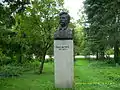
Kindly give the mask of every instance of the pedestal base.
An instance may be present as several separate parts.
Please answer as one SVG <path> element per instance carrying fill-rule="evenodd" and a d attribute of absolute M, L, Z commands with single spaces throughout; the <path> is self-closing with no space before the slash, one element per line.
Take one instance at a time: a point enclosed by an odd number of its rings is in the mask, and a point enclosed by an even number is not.
<path fill-rule="evenodd" d="M 74 61 L 72 60 L 74 60 L 73 56 L 74 58 L 73 51 L 73 40 L 54 40 L 54 57 L 55 61 L 54 59 L 55 69 L 55 87 L 58 88 L 72 88 L 73 86 L 74 69 Z"/>

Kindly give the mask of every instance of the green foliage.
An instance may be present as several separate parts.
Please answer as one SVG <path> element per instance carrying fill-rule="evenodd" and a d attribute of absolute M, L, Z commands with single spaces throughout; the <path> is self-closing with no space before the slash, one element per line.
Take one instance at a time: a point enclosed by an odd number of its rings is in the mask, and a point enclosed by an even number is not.
<path fill-rule="evenodd" d="M 87 16 L 86 24 L 87 26 L 85 28 L 85 35 L 86 41 L 91 43 L 93 44 L 85 43 L 90 46 L 89 47 L 93 54 L 95 53 L 99 54 L 100 58 L 102 56 L 104 57 L 105 52 L 109 47 L 110 49 L 114 47 L 114 56 L 115 56 L 114 58 L 116 63 L 118 63 L 119 55 L 118 57 L 119 53 L 120 53 L 118 47 L 119 49 L 120 36 L 120 32 L 119 30 L 120 28 L 118 24 L 119 24 L 120 15 L 119 11 L 120 13 L 120 4 L 118 0 L 114 1 L 114 0 L 109 1 L 105 0 L 99 1 L 101 0 L 96 1 L 92 0 L 85 0 L 84 4 L 85 10 L 85 12 Z M 94 49 L 91 47 L 95 47 Z"/>
<path fill-rule="evenodd" d="M 48 49 L 53 45 L 53 41 L 54 31 L 55 31 L 57 26 L 58 26 L 58 15 L 63 5 L 63 1 L 47 0 L 46 1 L 40 0 L 28 1 L 30 0 L 21 0 L 23 1 L 17 0 L 13 0 L 9 1 L 7 0 L 3 0 L 5 1 L 7 5 L 1 4 L 0 5 L 0 13 L 1 11 L 0 18 L 0 31 L 1 29 L 0 38 L 0 49 L 2 50 L 2 54 L 3 54 L 0 60 L 5 63 L 6 63 L 6 60 L 9 63 L 7 59 L 8 58 L 12 59 L 10 60 L 11 62 L 14 58 L 17 63 L 23 63 L 27 61 L 27 60 L 31 60 L 33 54 L 39 59 L 43 58 L 46 54 Z M 31 5 L 28 5 L 29 4 Z"/>
<path fill-rule="evenodd" d="M 4 65 L 8 64 L 12 62 L 11 58 L 6 56 L 5 53 L 4 55 L 0 49 L 0 65 Z"/>
<path fill-rule="evenodd" d="M 29 4 L 30 4 L 30 0 L 21 0 L 23 1 L 19 0 L 3 0 L 3 2 L 7 4 L 12 14 L 13 13 L 23 13 L 21 12 L 25 11 L 26 6 Z"/>
<path fill-rule="evenodd" d="M 114 54 L 114 50 L 112 49 L 108 49 L 110 50 L 106 50 L 105 54 L 106 52 L 106 55 L 113 55 Z"/>
<path fill-rule="evenodd" d="M 48 48 L 47 55 L 49 55 L 51 58 L 54 54 L 54 45 L 53 43 L 49 49 Z"/>
<path fill-rule="evenodd" d="M 27 71 L 33 70 L 34 72 L 38 72 L 38 69 L 40 64 L 41 63 L 37 60 L 29 62 L 28 62 L 21 65 L 24 69 L 23 70 L 24 72 Z"/>
<path fill-rule="evenodd" d="M 32 2 L 32 6 L 27 8 L 25 13 L 21 15 L 18 14 L 14 17 L 16 17 L 16 22 L 15 31 L 18 31 L 17 39 L 19 43 L 20 41 L 23 46 L 24 44 L 28 46 L 28 52 L 25 53 L 27 54 L 33 54 L 33 53 L 38 57 L 45 56 L 46 53 L 48 49 L 49 49 L 53 42 L 53 35 L 55 30 L 56 30 L 58 19 L 57 15 L 59 12 L 60 11 L 56 8 L 56 4 L 55 1 L 37 1 L 37 0 Z M 20 37 L 22 33 L 25 33 L 27 37 L 26 38 L 22 38 Z M 24 52 L 23 50 L 22 52 Z"/>
<path fill-rule="evenodd" d="M 0 76 L 5 77 L 17 76 L 21 75 L 23 71 L 23 67 L 17 66 L 7 65 L 3 65 L 5 66 L 1 66 L 0 69 Z"/>
<path fill-rule="evenodd" d="M 0 3 L 0 13 L 1 11 L 0 18 L 0 25 L 1 31 L 5 32 L 3 31 L 7 29 L 7 28 L 11 28 L 13 24 L 14 25 L 15 24 L 15 20 L 14 19 L 11 15 L 10 9 L 7 7 L 6 7 Z"/>
<path fill-rule="evenodd" d="M 45 59 L 46 64 L 47 63 L 50 62 L 54 62 L 54 59 L 52 58 L 47 58 L 49 59 Z"/>
<path fill-rule="evenodd" d="M 12 64 L 4 65 L 0 67 L 0 77 L 10 77 L 19 76 L 25 72 L 28 71 L 33 70 L 35 74 L 37 72 L 38 72 L 39 65 L 39 61 L 36 60 L 31 62 L 27 62 L 23 64 L 18 65 L 20 64 L 14 64 L 16 63 Z"/>
<path fill-rule="evenodd" d="M 92 61 L 91 59 L 90 67 L 95 68 L 104 68 L 109 66 L 113 67 L 112 66 L 114 67 L 115 66 L 113 62 L 111 63 L 108 62 L 108 60 L 100 60 L 96 61 L 94 60 Z M 112 58 L 111 60 L 114 61 Z M 110 60 L 109 60 L 109 61 L 110 61 Z"/>
<path fill-rule="evenodd" d="M 74 30 L 74 44 L 75 48 L 74 46 L 75 51 L 75 55 L 79 55 L 84 53 L 82 51 L 84 47 L 84 38 L 83 27 L 78 25 L 78 27 L 77 25 L 75 29 Z"/>
<path fill-rule="evenodd" d="M 0 54 L 1 58 L 0 56 L 1 60 L 0 58 L 1 63 L 0 64 L 7 64 L 13 62 L 11 58 L 12 58 L 12 57 L 15 52 L 15 48 L 14 50 L 15 46 L 15 43 L 13 42 L 13 38 L 15 34 L 11 29 L 14 24 L 15 24 L 15 20 L 13 16 L 11 14 L 11 10 L 8 8 L 10 7 L 8 7 L 3 4 L 4 5 L 0 4 Z"/>

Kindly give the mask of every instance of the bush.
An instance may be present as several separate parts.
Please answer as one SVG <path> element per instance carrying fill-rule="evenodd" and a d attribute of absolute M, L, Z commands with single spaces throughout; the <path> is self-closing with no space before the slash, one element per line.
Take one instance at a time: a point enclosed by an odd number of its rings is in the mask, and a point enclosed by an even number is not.
<path fill-rule="evenodd" d="M 46 64 L 48 62 L 53 62 L 55 60 L 52 58 L 47 58 L 49 59 L 45 59 Z"/>
<path fill-rule="evenodd" d="M 8 64 L 12 62 L 11 58 L 6 56 L 5 53 L 4 55 L 0 49 L 0 65 L 4 65 Z"/>
<path fill-rule="evenodd" d="M 33 70 L 35 73 L 37 69 L 38 70 L 40 63 L 39 61 L 35 60 L 33 61 L 27 62 L 21 65 L 23 68 L 23 70 L 24 72 L 32 70 Z"/>
<path fill-rule="evenodd" d="M 109 59 L 104 61 L 108 64 L 115 64 L 115 63 L 114 59 Z"/>
<path fill-rule="evenodd" d="M 32 70 L 35 72 L 37 72 L 39 67 L 40 63 L 39 61 L 32 61 L 34 62 L 30 61 L 32 62 L 27 63 L 29 62 L 22 64 L 18 65 L 18 64 L 15 65 L 14 63 L 6 65 L 1 66 L 0 69 L 0 77 L 6 77 L 19 76 L 24 72 Z"/>
<path fill-rule="evenodd" d="M 114 60 L 110 59 L 112 60 L 108 60 L 106 59 L 104 60 L 100 61 L 102 60 L 95 61 L 90 63 L 90 66 L 96 68 L 96 67 L 103 68 L 109 66 L 115 66 Z"/>
<path fill-rule="evenodd" d="M 39 61 L 35 61 L 31 63 L 31 65 L 33 68 L 31 69 L 33 69 L 35 73 L 39 71 L 38 70 L 40 63 Z"/>
<path fill-rule="evenodd" d="M 23 71 L 23 67 L 18 66 L 4 65 L 5 66 L 1 66 L 0 71 L 0 76 L 6 77 L 17 76 L 21 75 Z"/>

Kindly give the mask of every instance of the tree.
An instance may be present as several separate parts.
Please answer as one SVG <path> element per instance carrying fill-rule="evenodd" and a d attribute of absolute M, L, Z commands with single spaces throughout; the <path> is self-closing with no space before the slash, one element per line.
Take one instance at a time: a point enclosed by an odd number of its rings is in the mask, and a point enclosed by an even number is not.
<path fill-rule="evenodd" d="M 0 4 L 0 13 L 1 11 L 0 16 L 0 47 L 2 51 L 2 53 L 6 55 L 7 56 L 11 56 L 12 52 L 12 50 L 10 46 L 11 38 L 12 37 L 15 35 L 13 31 L 11 29 L 14 24 L 15 24 L 15 20 L 13 16 L 11 16 L 9 7 L 7 7 L 2 4 Z"/>
<path fill-rule="evenodd" d="M 30 4 L 30 0 L 4 0 L 3 3 L 6 3 L 8 6 L 10 10 L 10 14 L 17 13 L 21 13 L 25 11 L 27 5 Z"/>
<path fill-rule="evenodd" d="M 104 56 L 104 53 L 107 47 L 111 46 L 112 49 L 114 46 L 114 58 L 116 63 L 118 63 L 118 59 L 119 51 L 119 44 L 118 44 L 120 39 L 119 38 L 120 33 L 119 31 L 118 18 L 120 10 L 119 7 L 119 0 L 115 1 L 113 0 L 109 1 L 105 0 L 100 1 L 102 0 L 86 0 L 84 4 L 85 8 L 85 12 L 86 12 L 88 18 L 89 28 L 86 28 L 86 36 L 89 41 L 94 43 L 94 46 L 97 46 L 96 50 L 95 51 L 95 52 L 99 52 L 100 54 L 100 55 Z"/>
<path fill-rule="evenodd" d="M 0 48 L 2 48 L 2 52 L 8 56 L 12 58 L 14 55 L 16 53 L 21 50 L 19 50 L 20 47 L 19 43 L 18 43 L 14 40 L 16 40 L 16 35 L 17 33 L 13 31 L 13 26 L 14 26 L 16 22 L 15 23 L 14 13 L 15 15 L 17 11 L 17 13 L 23 11 L 23 7 L 26 3 L 27 5 L 26 1 L 14 0 L 4 0 L 3 4 L 0 4 L 0 13 L 1 11 L 0 18 L 0 26 L 1 30 L 0 37 L 0 42 L 1 46 Z"/>
<path fill-rule="evenodd" d="M 57 18 L 59 11 L 59 10 L 56 6 L 56 2 L 52 0 L 40 1 L 36 0 L 32 2 L 32 6 L 25 9 L 27 10 L 21 15 L 17 14 L 16 17 L 16 28 L 15 28 L 20 34 L 24 32 L 26 34 L 27 38 L 25 38 L 25 42 L 26 41 L 28 42 L 30 46 L 29 46 L 31 50 L 30 49 L 31 54 L 35 54 L 37 57 L 41 59 L 41 62 L 39 72 L 42 73 L 45 59 L 45 56 L 48 50 L 51 46 L 53 44 L 53 40 L 54 32 L 55 31 L 57 26 L 58 26 L 58 16 Z"/>
<path fill-rule="evenodd" d="M 75 51 L 75 55 L 78 55 L 83 54 L 83 50 L 84 46 L 83 43 L 84 45 L 84 36 L 83 27 L 79 25 L 76 25 L 76 27 L 74 31 L 74 43 L 75 49 L 74 47 Z"/>

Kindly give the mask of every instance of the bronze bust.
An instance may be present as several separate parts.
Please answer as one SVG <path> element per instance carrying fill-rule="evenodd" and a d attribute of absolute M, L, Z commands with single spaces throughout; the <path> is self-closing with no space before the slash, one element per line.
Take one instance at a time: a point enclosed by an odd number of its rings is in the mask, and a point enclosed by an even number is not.
<path fill-rule="evenodd" d="M 54 35 L 54 39 L 57 40 L 68 40 L 73 38 L 73 35 L 72 30 L 68 28 L 68 25 L 70 21 L 70 17 L 68 13 L 66 12 L 62 12 L 59 14 L 60 20 L 59 22 L 60 26 L 57 30 Z"/>

